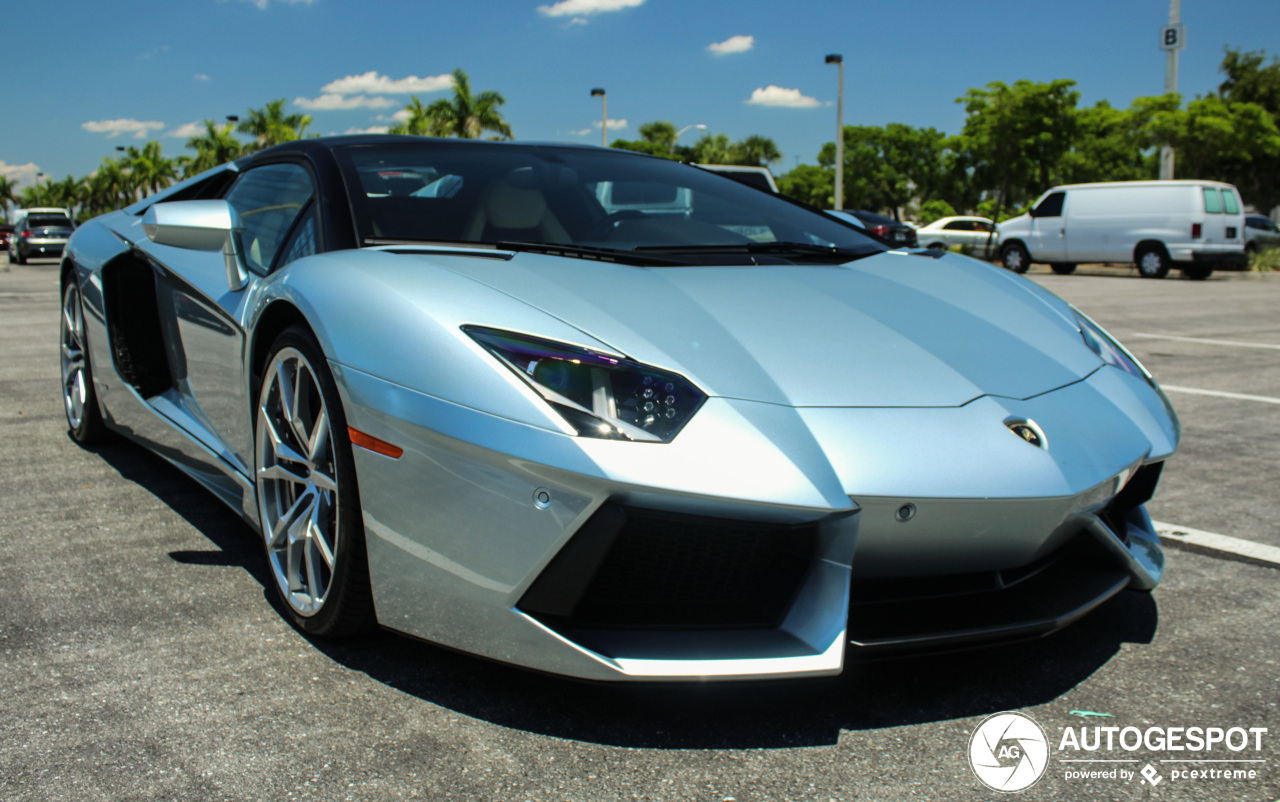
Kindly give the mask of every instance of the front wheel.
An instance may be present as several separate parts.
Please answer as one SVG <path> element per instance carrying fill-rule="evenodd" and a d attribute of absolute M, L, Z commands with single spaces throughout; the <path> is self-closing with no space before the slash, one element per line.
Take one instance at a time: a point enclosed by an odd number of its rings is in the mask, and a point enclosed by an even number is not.
<path fill-rule="evenodd" d="M 1055 274 L 1064 275 L 1068 275 L 1074 273 L 1078 265 L 1071 263 L 1054 263 L 1050 265 L 1052 270 Z"/>
<path fill-rule="evenodd" d="M 1031 263 L 1031 256 L 1025 247 L 1019 243 L 1013 243 L 1004 247 L 1001 252 L 1001 263 L 1007 269 L 1016 273 L 1026 273 Z"/>
<path fill-rule="evenodd" d="M 87 445 L 104 440 L 108 432 L 102 417 L 93 383 L 92 370 L 85 331 L 82 299 L 78 286 L 72 277 L 64 291 L 60 327 L 60 368 L 64 409 L 71 437 L 78 443 Z"/>
<path fill-rule="evenodd" d="M 1155 246 L 1147 246 L 1138 253 L 1136 262 L 1140 275 L 1145 278 L 1164 278 L 1170 270 L 1170 262 L 1168 256 L 1162 247 Z"/>
<path fill-rule="evenodd" d="M 295 326 L 283 332 L 273 344 L 263 373 L 255 413 L 255 469 L 260 521 L 268 562 L 277 592 L 297 625 L 310 634 L 344 638 L 370 629 L 375 621 L 363 524 L 347 425 L 336 387 L 319 345 L 309 330 Z"/>

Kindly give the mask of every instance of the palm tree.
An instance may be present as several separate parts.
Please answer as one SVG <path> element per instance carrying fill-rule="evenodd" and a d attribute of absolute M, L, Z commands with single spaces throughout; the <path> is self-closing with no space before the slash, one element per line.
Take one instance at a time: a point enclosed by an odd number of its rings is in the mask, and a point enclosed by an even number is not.
<path fill-rule="evenodd" d="M 285 97 L 268 102 L 262 109 L 250 109 L 246 119 L 238 124 L 237 131 L 255 136 L 255 142 L 245 147 L 245 152 L 254 152 L 276 144 L 300 139 L 312 121 L 311 115 L 299 114 L 284 115 Z"/>
<path fill-rule="evenodd" d="M 176 164 L 162 155 L 162 146 L 160 142 L 151 139 L 139 150 L 130 146 L 122 166 L 128 171 L 134 195 L 139 199 L 145 195 L 154 193 L 170 185 L 177 176 Z"/>
<path fill-rule="evenodd" d="M 495 139 L 513 139 L 511 129 L 497 109 L 505 103 L 505 98 L 499 93 L 492 90 L 473 95 L 466 72 L 459 68 L 453 71 L 453 86 L 454 96 L 452 100 L 441 99 L 424 108 L 416 95 L 405 108 L 411 115 L 406 121 L 393 127 L 390 132 L 477 139 L 487 130 L 496 133 Z"/>
<path fill-rule="evenodd" d="M 184 177 L 189 177 L 240 157 L 245 152 L 241 142 L 231 134 L 232 124 L 219 127 L 213 120 L 207 119 L 203 122 L 206 130 L 202 133 L 192 137 L 186 142 L 186 146 L 196 151 L 196 157 L 187 164 Z"/>
<path fill-rule="evenodd" d="M 758 166 L 764 166 L 781 160 L 782 155 L 777 145 L 772 139 L 759 135 L 751 135 L 733 145 L 729 150 L 735 164 Z"/>
<path fill-rule="evenodd" d="M 0 211 L 3 211 L 4 220 L 8 220 L 8 210 L 10 203 L 17 203 L 16 187 L 10 179 L 6 176 L 0 174 Z"/>

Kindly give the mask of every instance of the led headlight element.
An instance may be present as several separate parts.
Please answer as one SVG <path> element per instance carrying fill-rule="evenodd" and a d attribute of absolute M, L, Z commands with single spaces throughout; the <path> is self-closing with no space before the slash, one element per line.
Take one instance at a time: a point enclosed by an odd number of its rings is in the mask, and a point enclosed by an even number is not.
<path fill-rule="evenodd" d="M 681 376 L 626 359 L 599 353 L 583 348 L 499 330 L 464 325 L 463 330 L 529 384 L 581 436 L 649 442 L 670 442 L 706 399 L 706 395 Z"/>
<path fill-rule="evenodd" d="M 1143 379 L 1154 386 L 1153 376 L 1139 363 L 1137 359 L 1097 324 L 1073 306 L 1072 310 L 1086 345 L 1108 364 L 1121 370 Z"/>

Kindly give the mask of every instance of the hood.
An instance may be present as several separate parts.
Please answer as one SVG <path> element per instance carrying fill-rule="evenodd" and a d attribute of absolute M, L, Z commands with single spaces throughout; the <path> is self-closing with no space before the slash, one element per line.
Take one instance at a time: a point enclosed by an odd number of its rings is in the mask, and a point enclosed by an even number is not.
<path fill-rule="evenodd" d="M 536 307 L 635 360 L 677 372 L 715 396 L 802 407 L 904 407 L 959 406 L 985 394 L 1024 399 L 1067 385 L 1088 375 L 1102 364 L 1052 298 L 1020 278 L 981 262 L 952 254 L 938 258 L 891 251 L 839 266 L 635 267 L 521 252 L 508 261 L 462 257 L 423 257 Z M 502 328 L 502 320 L 478 320 L 474 323 Z"/>

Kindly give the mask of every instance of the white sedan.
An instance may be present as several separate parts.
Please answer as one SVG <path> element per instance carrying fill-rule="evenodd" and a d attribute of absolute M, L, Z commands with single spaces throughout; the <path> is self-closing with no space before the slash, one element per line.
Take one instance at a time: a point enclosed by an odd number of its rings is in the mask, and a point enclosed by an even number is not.
<path fill-rule="evenodd" d="M 952 216 L 942 218 L 918 229 L 917 236 L 921 247 L 946 249 L 954 245 L 970 246 L 974 256 L 989 256 L 998 252 L 999 235 L 990 219 L 972 216 Z"/>

